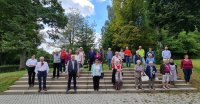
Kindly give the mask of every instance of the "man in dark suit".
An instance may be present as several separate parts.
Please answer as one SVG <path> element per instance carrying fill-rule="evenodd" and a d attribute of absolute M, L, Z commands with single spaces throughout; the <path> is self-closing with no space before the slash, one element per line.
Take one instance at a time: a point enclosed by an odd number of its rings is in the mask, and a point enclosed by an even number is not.
<path fill-rule="evenodd" d="M 72 55 L 71 60 L 68 61 L 66 68 L 66 72 L 68 75 L 68 83 L 67 92 L 68 94 L 71 87 L 71 81 L 73 77 L 74 89 L 75 94 L 77 89 L 76 86 L 76 76 L 78 75 L 79 77 L 79 69 L 77 61 L 76 62 L 75 57 L 76 56 Z"/>
<path fill-rule="evenodd" d="M 93 47 L 91 47 L 91 49 L 88 54 L 89 62 L 89 71 L 91 71 L 91 67 L 94 62 L 95 58 L 96 52 L 95 52 Z"/>

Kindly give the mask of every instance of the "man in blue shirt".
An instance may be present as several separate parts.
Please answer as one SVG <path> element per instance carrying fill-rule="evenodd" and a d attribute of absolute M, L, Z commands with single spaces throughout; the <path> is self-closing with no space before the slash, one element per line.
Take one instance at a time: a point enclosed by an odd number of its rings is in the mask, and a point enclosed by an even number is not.
<path fill-rule="evenodd" d="M 113 51 L 112 53 L 111 48 L 108 48 L 108 52 L 107 53 L 106 58 L 108 62 L 109 70 L 111 67 L 111 60 L 113 56 Z"/>
<path fill-rule="evenodd" d="M 95 59 L 96 52 L 95 52 L 93 47 L 91 47 L 91 49 L 88 54 L 89 62 L 89 71 L 91 71 L 91 67 Z"/>

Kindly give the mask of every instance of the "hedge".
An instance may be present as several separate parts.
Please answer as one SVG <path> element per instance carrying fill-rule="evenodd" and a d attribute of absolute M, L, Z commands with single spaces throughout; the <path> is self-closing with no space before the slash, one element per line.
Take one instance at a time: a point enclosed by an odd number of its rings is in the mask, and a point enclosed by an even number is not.
<path fill-rule="evenodd" d="M 10 72 L 19 71 L 19 65 L 4 65 L 0 66 L 0 73 Z"/>

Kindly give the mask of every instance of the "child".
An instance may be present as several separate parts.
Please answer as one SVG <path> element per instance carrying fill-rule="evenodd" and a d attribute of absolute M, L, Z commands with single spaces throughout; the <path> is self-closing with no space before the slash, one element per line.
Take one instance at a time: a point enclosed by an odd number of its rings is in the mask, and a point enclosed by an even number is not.
<path fill-rule="evenodd" d="M 175 85 L 174 81 L 177 81 L 177 65 L 175 64 L 173 59 L 170 59 L 170 65 L 169 63 L 170 67 L 170 81 L 172 85 Z"/>
<path fill-rule="evenodd" d="M 149 89 L 151 89 L 155 90 L 154 85 L 156 74 L 157 71 L 155 66 L 154 66 L 152 61 L 150 61 L 148 66 L 147 67 L 145 72 L 146 74 L 149 78 Z"/>
<path fill-rule="evenodd" d="M 163 63 L 160 67 L 160 72 L 162 75 L 162 76 L 163 89 L 169 89 L 170 88 L 168 82 L 169 84 L 170 72 L 171 68 L 170 70 L 169 60 L 165 59 L 164 60 L 164 65 Z"/>
<path fill-rule="evenodd" d="M 135 66 L 135 85 L 137 90 L 140 89 L 142 89 L 142 82 L 141 75 L 142 75 L 144 71 L 144 67 L 141 65 L 141 61 L 139 60 L 137 60 L 137 64 Z"/>
<path fill-rule="evenodd" d="M 116 71 L 117 69 L 115 76 L 115 84 L 116 90 L 120 90 L 122 85 L 122 66 L 119 61 L 115 66 Z"/>

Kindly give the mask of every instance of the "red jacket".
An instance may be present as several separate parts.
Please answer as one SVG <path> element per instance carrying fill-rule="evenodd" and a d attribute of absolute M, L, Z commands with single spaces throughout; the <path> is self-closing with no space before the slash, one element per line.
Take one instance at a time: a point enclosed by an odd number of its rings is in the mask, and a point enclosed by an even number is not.
<path fill-rule="evenodd" d="M 66 59 L 67 55 L 66 51 L 61 51 L 61 59 Z"/>

